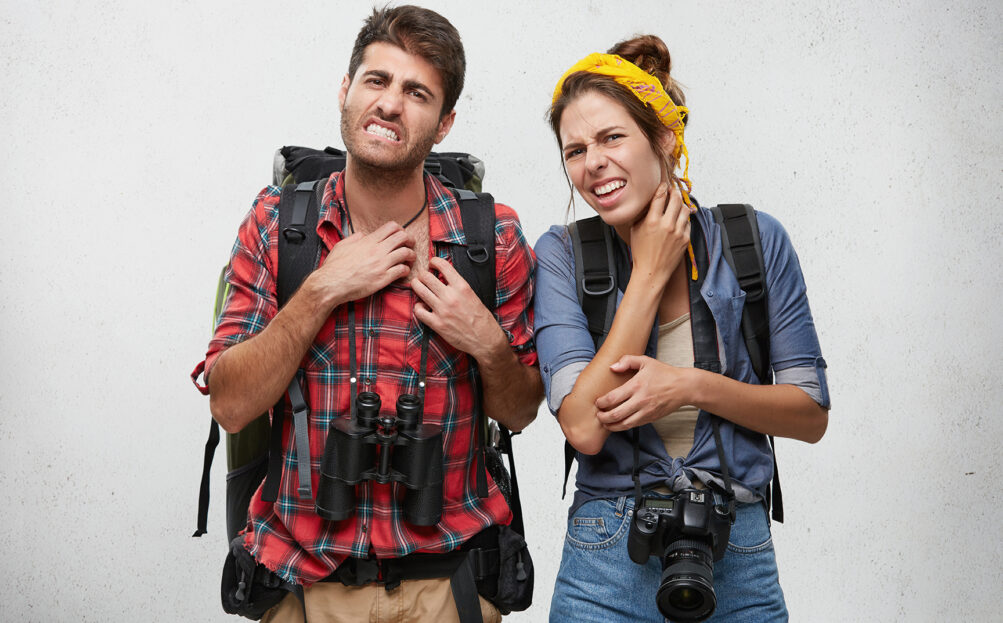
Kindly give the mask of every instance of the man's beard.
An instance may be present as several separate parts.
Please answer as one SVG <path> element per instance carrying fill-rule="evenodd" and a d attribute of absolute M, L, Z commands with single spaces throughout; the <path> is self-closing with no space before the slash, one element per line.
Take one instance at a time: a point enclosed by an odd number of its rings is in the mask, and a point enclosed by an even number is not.
<path fill-rule="evenodd" d="M 358 125 L 362 116 L 355 114 L 354 110 L 346 105 L 341 112 L 341 132 L 346 150 L 351 157 L 356 171 L 361 177 L 371 181 L 380 181 L 391 185 L 405 183 L 408 174 L 421 167 L 435 143 L 438 127 L 434 126 L 415 136 L 409 147 L 401 153 L 390 156 L 382 156 L 355 141 L 359 133 L 366 135 L 365 130 Z M 410 128 L 407 135 L 411 136 Z M 402 142 L 406 138 L 401 136 Z"/>

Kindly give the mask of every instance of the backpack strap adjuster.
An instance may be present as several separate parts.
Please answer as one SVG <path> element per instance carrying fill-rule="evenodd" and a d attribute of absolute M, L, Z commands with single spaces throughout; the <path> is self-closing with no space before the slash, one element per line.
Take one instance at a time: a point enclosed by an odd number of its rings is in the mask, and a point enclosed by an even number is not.
<path fill-rule="evenodd" d="M 584 275 L 582 282 L 582 287 L 583 293 L 589 296 L 598 297 L 606 296 L 611 293 L 615 287 L 615 281 L 612 274 L 589 275 Z"/>
<path fill-rule="evenodd" d="M 490 255 L 487 249 L 483 246 L 477 245 L 479 246 L 471 246 L 466 249 L 466 254 L 469 259 L 476 264 L 484 264 L 490 259 Z"/>
<path fill-rule="evenodd" d="M 285 227 L 282 231 L 285 241 L 292 244 L 301 244 L 306 238 L 306 234 L 302 231 L 294 227 Z"/>

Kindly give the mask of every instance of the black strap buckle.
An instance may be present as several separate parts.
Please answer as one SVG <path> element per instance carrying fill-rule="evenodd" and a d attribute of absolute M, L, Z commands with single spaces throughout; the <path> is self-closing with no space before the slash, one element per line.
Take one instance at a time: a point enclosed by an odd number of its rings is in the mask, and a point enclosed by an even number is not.
<path fill-rule="evenodd" d="M 615 282 L 612 274 L 607 273 L 596 275 L 584 275 L 582 282 L 583 292 L 589 296 L 600 297 L 610 294 L 615 286 Z"/>
<path fill-rule="evenodd" d="M 282 232 L 287 242 L 295 244 L 301 244 L 306 238 L 306 234 L 302 231 L 293 227 L 285 227 Z"/>
<path fill-rule="evenodd" d="M 469 259 L 476 264 L 483 264 L 489 260 L 489 253 L 485 247 L 479 245 L 477 246 L 472 246 L 468 247 L 466 252 Z"/>

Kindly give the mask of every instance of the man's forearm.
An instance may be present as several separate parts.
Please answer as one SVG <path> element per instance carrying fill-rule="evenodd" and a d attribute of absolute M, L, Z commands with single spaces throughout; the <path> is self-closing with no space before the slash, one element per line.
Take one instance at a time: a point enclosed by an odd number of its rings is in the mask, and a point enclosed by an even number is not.
<path fill-rule="evenodd" d="M 503 347 L 488 355 L 478 359 L 478 364 L 484 392 L 483 401 L 486 415 L 502 424 L 516 433 L 524 428 L 534 420 L 543 397 L 543 387 L 538 368 L 522 364 L 508 345 L 506 340 Z"/>
<path fill-rule="evenodd" d="M 322 301 L 319 295 L 304 282 L 304 287 L 297 292 L 260 333 L 243 342 L 232 346 L 222 353 L 208 375 L 210 395 L 210 409 L 214 418 L 227 432 L 237 432 L 277 402 L 288 386 L 305 354 L 331 311 L 329 304 Z"/>

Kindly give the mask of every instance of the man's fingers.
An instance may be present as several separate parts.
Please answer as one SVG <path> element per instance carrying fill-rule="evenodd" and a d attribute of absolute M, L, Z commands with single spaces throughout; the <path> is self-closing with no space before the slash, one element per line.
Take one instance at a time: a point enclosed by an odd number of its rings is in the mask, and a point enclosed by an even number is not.
<path fill-rule="evenodd" d="M 428 275 L 427 271 L 422 271 L 410 283 L 412 289 L 425 305 L 433 302 L 437 298 L 433 291 L 431 290 L 423 278 Z M 432 276 L 431 279 L 438 283 L 438 279 Z"/>
<path fill-rule="evenodd" d="M 436 297 L 440 297 L 446 294 L 448 286 L 441 281 L 436 275 L 427 270 L 423 270 L 418 273 L 415 279 L 421 283 L 430 293 Z"/>
<path fill-rule="evenodd" d="M 405 233 L 400 224 L 395 221 L 389 221 L 379 227 L 370 234 L 376 241 L 383 241 L 397 233 Z"/>
<path fill-rule="evenodd" d="M 386 256 L 390 266 L 399 265 L 406 265 L 410 271 L 410 265 L 413 265 L 416 259 L 416 254 L 413 249 L 406 247 L 398 247 L 392 251 Z"/>
<path fill-rule="evenodd" d="M 463 280 L 462 276 L 460 275 L 449 261 L 443 258 L 436 256 L 432 256 L 429 261 L 429 267 L 438 271 L 445 280 L 447 284 L 453 284 L 458 280 Z"/>

